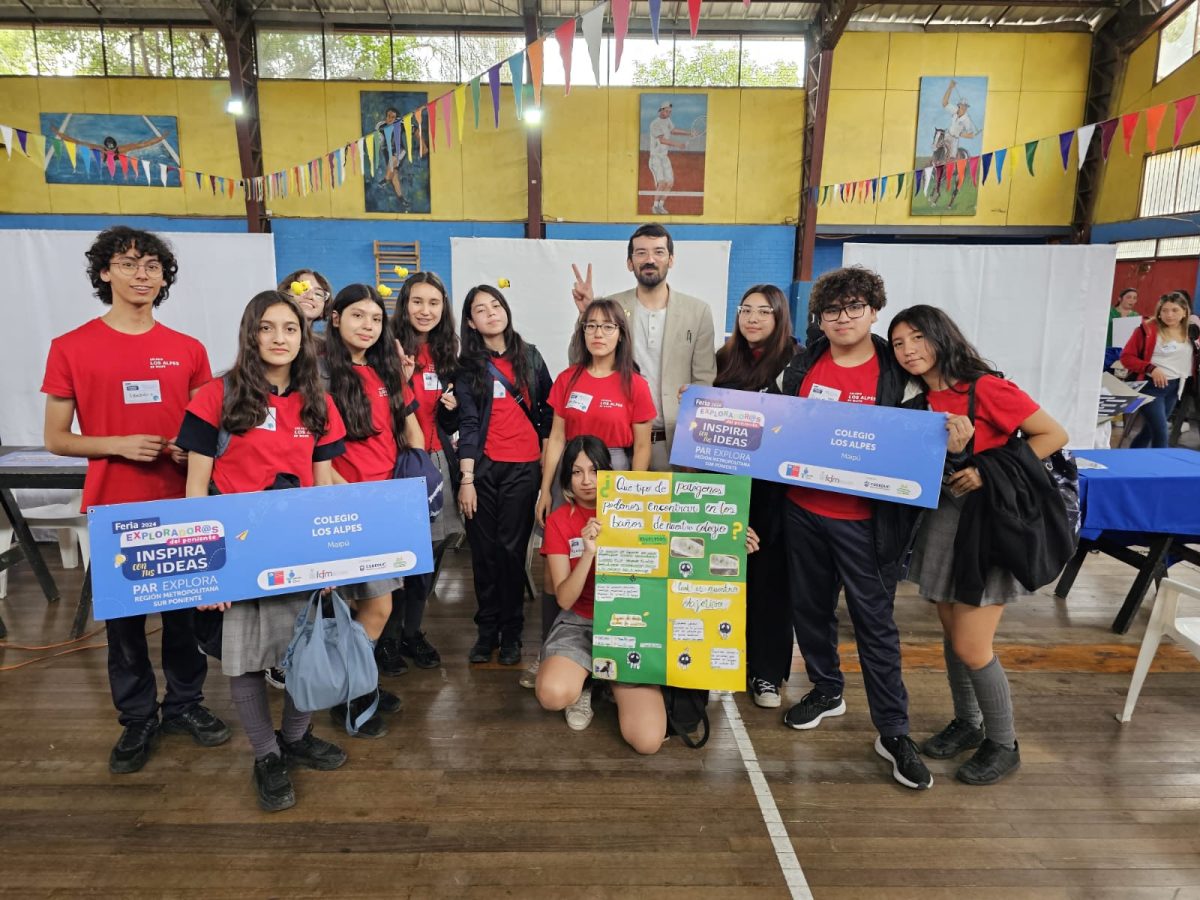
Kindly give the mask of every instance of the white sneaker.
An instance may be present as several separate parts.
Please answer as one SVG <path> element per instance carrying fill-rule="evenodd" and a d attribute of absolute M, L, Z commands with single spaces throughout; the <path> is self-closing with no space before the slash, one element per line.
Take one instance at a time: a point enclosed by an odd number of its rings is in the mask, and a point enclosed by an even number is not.
<path fill-rule="evenodd" d="M 524 688 L 531 689 L 535 688 L 537 675 L 540 667 L 540 656 L 522 673 L 519 679 L 519 685 Z"/>
<path fill-rule="evenodd" d="M 750 693 L 755 704 L 762 708 L 778 708 L 782 704 L 778 686 L 766 680 L 758 678 L 752 678 L 749 685 Z"/>
<path fill-rule="evenodd" d="M 592 696 L 591 685 L 585 685 L 578 699 L 564 710 L 565 719 L 569 728 L 575 731 L 585 730 L 591 723 L 593 716 L 593 712 L 591 704 Z"/>

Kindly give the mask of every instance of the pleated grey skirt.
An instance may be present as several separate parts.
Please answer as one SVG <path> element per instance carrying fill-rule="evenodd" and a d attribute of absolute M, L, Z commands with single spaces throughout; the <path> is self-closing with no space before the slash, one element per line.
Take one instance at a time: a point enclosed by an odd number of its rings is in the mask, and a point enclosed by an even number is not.
<path fill-rule="evenodd" d="M 236 602 L 223 614 L 221 669 L 226 676 L 235 676 L 279 666 L 293 635 L 298 615 L 304 608 L 310 596 L 310 592 L 304 592 Z"/>

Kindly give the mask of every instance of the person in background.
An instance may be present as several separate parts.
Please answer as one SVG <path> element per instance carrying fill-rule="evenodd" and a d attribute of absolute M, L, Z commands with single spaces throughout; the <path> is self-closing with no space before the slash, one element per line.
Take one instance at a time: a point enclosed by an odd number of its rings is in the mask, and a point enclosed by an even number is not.
<path fill-rule="evenodd" d="M 984 360 L 945 312 L 923 304 L 899 311 L 889 326 L 889 338 L 897 359 L 907 372 L 922 379 L 929 409 L 948 414 L 948 472 L 937 508 L 923 518 L 914 547 L 908 579 L 916 583 L 921 596 L 935 603 L 943 631 L 943 650 L 955 713 L 949 724 L 922 744 L 922 753 L 933 759 L 949 759 L 973 748 L 977 752 L 956 771 L 957 779 L 971 785 L 992 785 L 1020 768 L 1020 753 L 1015 731 L 1011 694 L 1007 676 L 992 645 L 1005 605 L 1024 593 L 1012 573 L 995 566 L 988 572 L 979 603 L 964 602 L 954 585 L 954 550 L 960 515 L 967 494 L 983 486 L 979 470 L 972 462 L 974 456 L 1005 445 L 1018 428 L 1038 459 L 1044 459 L 1067 444 L 1067 432 L 1046 411 Z M 970 392 L 974 391 L 974 422 L 969 418 Z"/>
<path fill-rule="evenodd" d="M 188 452 L 187 497 L 300 488 L 333 484 L 332 460 L 343 453 L 345 430 L 338 410 L 322 386 L 312 334 L 295 299 L 279 291 L 263 291 L 250 300 L 241 319 L 236 361 L 227 374 L 200 389 L 188 404 L 177 444 Z M 311 714 L 297 710 L 290 694 L 285 694 L 281 730 L 274 730 L 264 671 L 280 664 L 293 636 L 297 616 L 308 601 L 308 593 L 275 595 L 201 608 L 222 610 L 221 667 L 229 678 L 231 698 L 254 753 L 253 784 L 260 807 L 267 812 L 290 808 L 296 801 L 288 766 L 332 771 L 346 762 L 344 751 L 312 734 Z"/>
<path fill-rule="evenodd" d="M 313 332 L 319 335 L 325 331 L 328 305 L 333 296 L 331 285 L 321 273 L 311 269 L 301 269 L 284 276 L 277 286 L 277 290 L 294 298 L 300 307 Z M 306 287 L 298 293 L 293 284 Z"/>
<path fill-rule="evenodd" d="M 1121 364 L 1135 378 L 1151 381 L 1142 390 L 1143 394 L 1157 398 L 1157 402 L 1146 403 L 1138 412 L 1143 425 L 1130 444 L 1132 448 L 1165 448 L 1168 444 L 1167 422 L 1183 391 L 1185 380 L 1196 376 L 1198 342 L 1189 335 L 1190 304 L 1182 292 L 1164 294 L 1158 301 L 1154 318 L 1145 320 L 1129 339 L 1121 355 Z"/>
<path fill-rule="evenodd" d="M 1107 328 L 1107 339 L 1106 346 L 1113 347 L 1113 337 L 1112 320 L 1119 318 L 1137 316 L 1138 293 L 1136 289 L 1126 288 L 1119 293 L 1117 301 L 1110 309 L 1109 320 Z"/>
<path fill-rule="evenodd" d="M 701 300 L 671 289 L 666 281 L 674 262 L 674 243 L 668 231 L 659 224 L 646 224 L 636 229 L 627 245 L 627 267 L 637 281 L 637 287 L 611 296 L 624 311 L 631 328 L 635 362 L 650 386 L 656 407 L 656 417 L 651 426 L 652 449 L 650 471 L 669 471 L 670 450 L 683 386 L 690 384 L 711 385 L 716 373 L 714 328 L 711 309 Z M 581 316 L 594 298 L 590 263 L 585 276 L 573 265 L 575 280 L 572 295 Z"/>
<path fill-rule="evenodd" d="M 469 663 L 487 662 L 498 646 L 500 665 L 515 665 L 520 663 L 524 620 L 523 599 L 526 582 L 525 563 L 540 478 L 542 443 L 549 433 L 552 415 L 547 402 L 551 387 L 550 377 L 540 353 L 514 330 L 509 305 L 501 292 L 490 285 L 478 285 L 468 292 L 464 305 L 460 368 L 455 380 L 460 411 L 459 448 L 460 483 L 458 499 L 470 543 L 477 609 L 477 640 L 468 653 Z"/>
<path fill-rule="evenodd" d="M 749 525 L 757 533 L 761 550 L 748 558 L 746 575 L 747 595 L 747 665 L 748 689 L 756 706 L 775 709 L 781 705 L 780 690 L 791 669 L 792 651 L 791 607 L 788 601 L 787 558 L 783 540 L 782 510 L 786 488 L 775 482 L 757 479 L 752 482 Z M 716 355 L 717 371 L 714 387 L 779 394 L 778 379 L 797 351 L 786 295 L 775 285 L 763 284 L 750 287 L 739 302 L 734 331 Z"/>
<path fill-rule="evenodd" d="M 46 394 L 44 444 L 53 454 L 88 458 L 81 511 L 87 513 L 89 506 L 183 498 L 186 475 L 175 439 L 188 400 L 212 377 L 204 345 L 155 321 L 154 310 L 167 299 L 179 268 L 169 245 L 153 233 L 117 226 L 100 233 L 86 252 L 89 278 L 98 299 L 110 308 L 104 315 L 54 339 L 51 344 L 41 391 Z M 109 769 L 115 774 L 128 774 L 142 769 L 162 732 L 190 734 L 201 746 L 216 746 L 230 739 L 229 727 L 202 705 L 208 662 L 197 646 L 193 610 L 162 611 L 162 666 L 167 686 L 160 713 L 154 670 L 149 657 L 144 614 L 106 620 L 109 686 L 123 732 L 110 754 Z M 80 433 L 71 430 L 77 415 Z"/>
<path fill-rule="evenodd" d="M 458 430 L 458 402 L 453 388 L 460 344 L 448 295 L 441 279 L 433 272 L 415 272 L 408 276 L 400 290 L 391 332 L 399 346 L 403 362 L 412 368 L 411 384 L 417 403 L 416 415 L 431 458 L 441 474 L 447 499 L 438 518 L 431 523 L 434 560 L 437 567 L 449 545 L 463 532 L 463 522 L 454 499 L 459 465 L 453 439 Z M 400 674 L 407 671 L 406 656 L 419 668 L 435 668 L 442 659 L 422 629 L 423 617 L 433 581 L 433 573 L 406 576 L 403 590 L 396 593 L 392 614 L 376 657 L 385 674 Z"/>

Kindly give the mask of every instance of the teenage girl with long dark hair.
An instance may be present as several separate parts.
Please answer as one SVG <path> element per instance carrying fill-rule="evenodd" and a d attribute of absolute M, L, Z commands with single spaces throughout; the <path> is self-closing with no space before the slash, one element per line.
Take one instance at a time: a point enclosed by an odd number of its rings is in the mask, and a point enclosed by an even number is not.
<path fill-rule="evenodd" d="M 556 378 L 548 400 L 554 414 L 550 434 L 545 447 L 540 491 L 536 509 L 537 524 L 544 527 L 548 515 L 562 503 L 558 473 L 565 443 L 582 434 L 593 434 L 605 444 L 614 470 L 646 470 L 651 460 L 651 425 L 657 413 L 648 382 L 636 369 L 628 323 L 620 304 L 608 298 L 590 302 L 576 325 L 569 348 L 569 367 Z M 545 641 L 559 608 L 550 575 L 546 569 L 542 602 L 542 637 Z M 532 688 L 540 661 L 535 661 L 521 677 L 520 685 Z M 585 691 L 583 703 L 591 698 Z"/>
<path fill-rule="evenodd" d="M 930 758 L 947 759 L 973 748 L 977 752 L 956 771 L 959 780 L 976 785 L 993 784 L 1015 771 L 1020 765 L 1009 682 L 992 645 L 1005 605 L 1024 593 L 1012 573 L 997 566 L 989 571 L 979 605 L 960 601 L 954 585 L 954 543 L 965 495 L 982 487 L 981 475 L 966 453 L 978 454 L 1004 445 L 1019 428 L 1036 457 L 1044 459 L 1066 445 L 1067 433 L 1046 411 L 981 357 L 946 312 L 925 304 L 900 311 L 889 325 L 889 340 L 903 369 L 923 380 L 929 409 L 948 414 L 948 470 L 937 509 L 926 515 L 918 532 L 908 579 L 916 583 L 921 596 L 936 603 L 944 635 L 943 647 L 954 710 L 952 722 L 920 747 Z M 967 415 L 974 392 L 974 424 Z"/>
<path fill-rule="evenodd" d="M 540 353 L 514 330 L 509 306 L 501 291 L 489 285 L 478 285 L 467 293 L 461 336 L 461 367 L 455 382 L 460 409 L 458 450 L 460 471 L 459 506 L 467 524 L 478 609 L 475 619 L 478 638 L 468 654 L 469 662 L 487 662 L 497 646 L 501 665 L 516 665 L 521 659 L 526 551 L 533 524 L 540 473 L 541 443 L 550 432 L 551 414 L 547 401 L 552 382 Z"/>
<path fill-rule="evenodd" d="M 375 288 L 366 284 L 352 284 L 342 289 L 332 303 L 326 335 L 324 365 L 328 374 L 329 392 L 342 415 L 346 430 L 346 452 L 333 461 L 335 483 L 354 483 L 387 480 L 394 475 L 398 454 L 410 447 L 423 447 L 423 437 L 415 414 L 415 401 L 401 373 L 400 359 L 388 334 L 386 307 Z M 357 620 L 373 643 L 378 641 L 392 611 L 392 592 L 404 587 L 403 577 L 392 577 L 338 587 L 338 592 L 354 606 Z M 380 712 L 397 712 L 401 701 L 389 691 L 381 689 L 351 701 L 350 717 L 357 718 L 378 696 Z M 371 738 L 383 736 L 388 729 L 378 712 L 359 727 L 356 735 Z M 345 725 L 348 710 L 340 705 L 330 710 L 335 723 Z"/>
<path fill-rule="evenodd" d="M 784 552 L 781 515 L 786 487 L 773 482 L 756 479 L 751 484 L 750 525 L 757 534 L 761 549 L 747 559 L 747 672 L 749 693 L 757 706 L 774 709 L 781 705 L 780 691 L 790 672 L 792 656 L 791 608 L 787 588 L 787 560 Z M 778 377 L 795 355 L 796 347 L 786 295 L 775 285 L 761 284 L 748 288 L 738 306 L 734 331 L 716 354 L 717 372 L 714 387 L 756 392 L 779 393 Z"/>
<path fill-rule="evenodd" d="M 187 497 L 333 484 L 332 460 L 344 452 L 344 428 L 338 410 L 322 386 L 311 332 L 296 301 L 282 292 L 265 291 L 252 298 L 241 318 L 237 361 L 227 374 L 201 388 L 190 402 L 176 443 L 188 452 Z M 307 601 L 307 594 L 292 594 L 200 608 L 224 610 L 221 655 L 222 670 L 230 679 L 231 697 L 254 753 L 253 782 L 260 807 L 271 812 L 296 804 L 288 767 L 300 766 L 323 770 L 337 769 L 347 758 L 341 749 L 312 735 L 311 713 L 297 711 L 289 694 L 285 696 L 281 729 L 274 731 L 263 670 L 279 665 L 292 637 L 297 615 Z"/>
<path fill-rule="evenodd" d="M 1198 355 L 1196 343 L 1189 335 L 1190 304 L 1184 292 L 1173 292 L 1160 296 L 1153 319 L 1148 319 L 1132 334 L 1121 355 L 1121 364 L 1136 377 L 1152 382 L 1143 388 L 1142 393 L 1159 399 L 1144 406 L 1138 414 L 1144 425 L 1129 445 L 1134 448 L 1165 448 L 1168 444 L 1168 421 L 1183 392 L 1187 379 L 1196 375 Z"/>
<path fill-rule="evenodd" d="M 452 499 L 459 472 L 452 437 L 458 430 L 458 403 L 453 384 L 458 364 L 459 342 L 448 294 L 440 278 L 432 272 L 413 272 L 405 281 L 398 296 L 391 332 L 404 358 L 413 367 L 411 382 L 417 403 L 416 416 L 426 442 L 426 448 L 443 477 L 445 495 Z M 440 664 L 440 655 L 421 630 L 423 617 L 433 579 L 432 573 L 406 577 L 403 591 L 397 594 L 395 608 L 378 655 L 381 668 L 395 675 L 407 670 L 406 656 L 420 668 L 433 668 Z M 456 503 L 447 501 L 437 519 L 430 524 L 436 568 L 452 538 L 464 530 Z"/>

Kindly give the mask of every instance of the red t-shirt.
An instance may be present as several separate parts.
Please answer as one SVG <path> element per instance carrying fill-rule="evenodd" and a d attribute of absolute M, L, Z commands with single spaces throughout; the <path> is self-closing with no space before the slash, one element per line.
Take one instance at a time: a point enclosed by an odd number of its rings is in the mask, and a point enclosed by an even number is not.
<path fill-rule="evenodd" d="M 540 458 L 540 441 L 527 413 L 513 398 L 505 386 L 492 376 L 493 400 L 483 453 L 492 461 L 518 463 L 535 461 Z M 511 361 L 495 356 L 492 361 L 510 384 L 516 384 Z M 530 405 L 529 390 L 524 391 L 526 408 Z"/>
<path fill-rule="evenodd" d="M 850 368 L 836 365 L 830 353 L 822 355 L 806 375 L 797 397 L 874 405 L 880 371 L 878 358 L 874 355 L 865 363 Z M 789 487 L 787 495 L 790 501 L 814 514 L 841 520 L 864 520 L 872 517 L 871 501 L 865 498 L 798 486 Z"/>
<path fill-rule="evenodd" d="M 543 541 L 540 552 L 542 556 L 557 555 L 567 556 L 571 572 L 575 570 L 584 551 L 584 543 L 581 535 L 582 529 L 589 519 L 595 516 L 595 510 L 569 503 L 565 503 L 548 516 L 545 527 Z M 587 579 L 571 611 L 585 618 L 593 619 L 595 570 L 594 558 Z"/>
<path fill-rule="evenodd" d="M 273 484 L 278 474 L 287 473 L 297 477 L 302 488 L 314 485 L 313 462 L 333 459 L 344 451 L 345 429 L 339 412 L 331 397 L 326 395 L 327 424 L 326 433 L 317 439 L 301 421 L 302 395 L 297 391 L 268 395 L 269 410 L 267 420 L 241 435 L 230 435 L 228 446 L 224 453 L 217 457 L 217 444 L 224 394 L 224 379 L 215 379 L 201 389 L 188 405 L 183 427 L 180 431 L 179 443 L 184 449 L 215 458 L 212 479 L 222 494 L 260 491 Z"/>
<path fill-rule="evenodd" d="M 98 318 L 51 341 L 41 392 L 56 397 L 74 400 L 81 433 L 92 438 L 146 433 L 175 440 L 191 392 L 212 379 L 206 348 L 195 339 L 157 323 L 148 331 L 138 335 L 120 333 Z M 89 459 L 81 507 L 84 513 L 93 505 L 181 498 L 185 494 L 186 470 L 164 453 L 151 463 L 134 462 L 117 456 Z"/>
<path fill-rule="evenodd" d="M 1012 382 L 992 375 L 984 375 L 976 383 L 974 452 L 978 453 L 1004 445 L 1020 424 L 1041 407 Z M 967 384 L 956 385 L 959 390 L 949 389 L 928 392 L 927 399 L 931 410 L 957 415 L 967 415 L 968 407 Z"/>
<path fill-rule="evenodd" d="M 445 385 L 440 382 L 428 344 L 421 344 L 416 355 L 417 364 L 413 374 L 412 388 L 417 404 L 417 419 L 425 438 L 426 449 L 431 453 L 442 449 L 436 426 L 436 414 Z"/>
<path fill-rule="evenodd" d="M 569 440 L 581 434 L 593 434 L 611 448 L 627 448 L 633 445 L 633 424 L 653 422 L 656 410 L 648 382 L 638 373 L 633 373 L 630 397 L 624 393 L 620 375 L 615 372 L 599 378 L 588 373 L 585 367 L 569 367 L 557 377 L 549 394 L 548 403 L 565 423 L 565 438 Z M 574 384 L 568 389 L 568 384 L 576 370 L 580 373 Z"/>
<path fill-rule="evenodd" d="M 345 439 L 345 453 L 333 459 L 333 467 L 347 482 L 354 483 L 390 479 L 394 473 L 398 449 L 394 433 L 388 390 L 376 371 L 370 365 L 355 365 L 354 370 L 361 380 L 370 404 L 372 426 L 378 433 L 363 439 Z M 412 391 L 407 385 L 403 386 L 403 399 L 407 410 L 411 415 L 415 408 Z"/>

